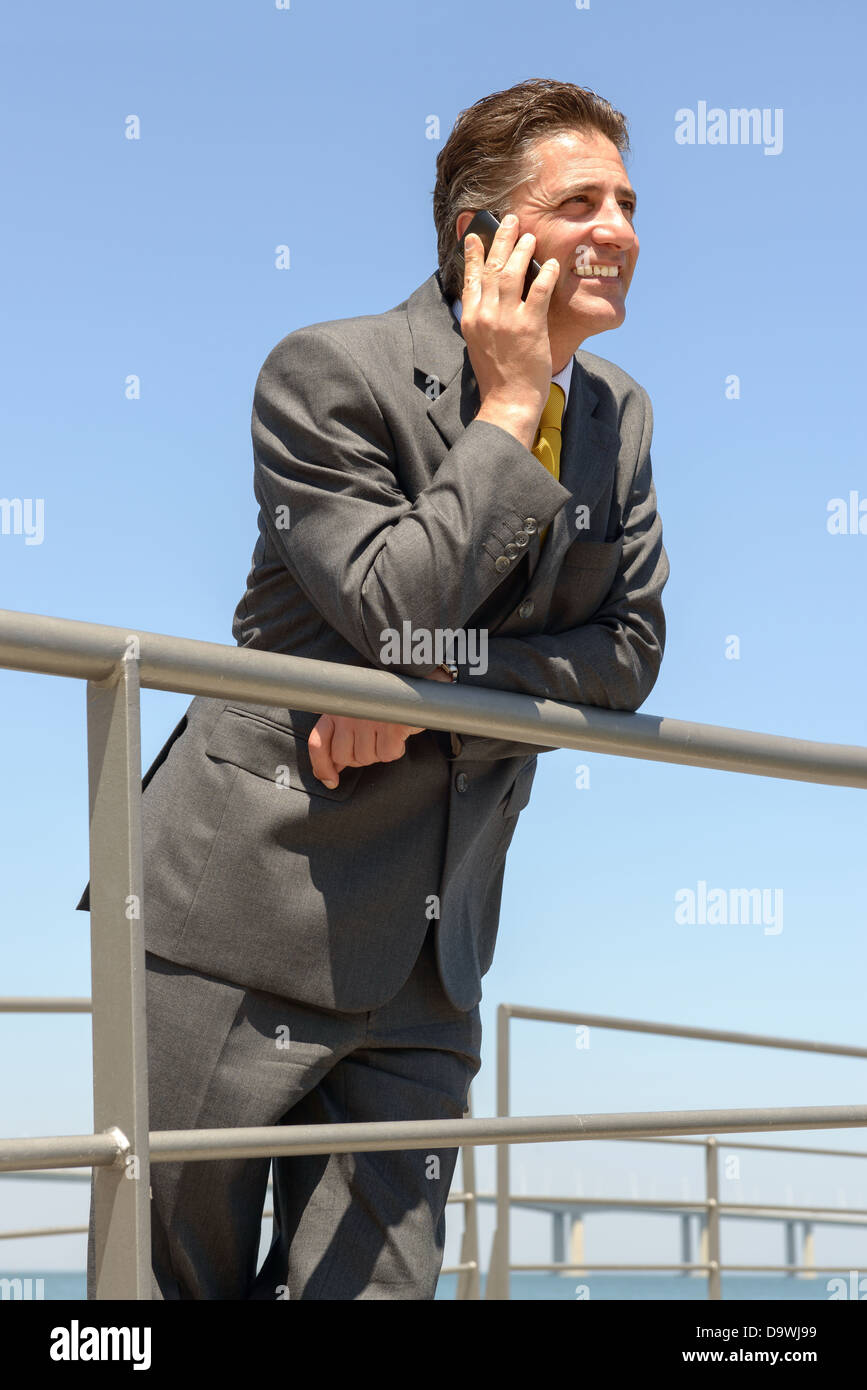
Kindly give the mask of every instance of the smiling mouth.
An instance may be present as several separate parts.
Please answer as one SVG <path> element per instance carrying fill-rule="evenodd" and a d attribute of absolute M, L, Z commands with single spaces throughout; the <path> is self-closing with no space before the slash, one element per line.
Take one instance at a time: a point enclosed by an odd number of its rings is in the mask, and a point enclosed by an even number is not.
<path fill-rule="evenodd" d="M 581 279 L 604 280 L 620 280 L 620 266 L 592 265 L 574 266 L 571 272 Z"/>

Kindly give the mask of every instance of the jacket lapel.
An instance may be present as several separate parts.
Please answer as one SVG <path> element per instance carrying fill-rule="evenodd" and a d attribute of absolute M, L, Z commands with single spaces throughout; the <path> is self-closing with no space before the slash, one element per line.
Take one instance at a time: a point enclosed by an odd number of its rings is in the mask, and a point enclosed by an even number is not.
<path fill-rule="evenodd" d="M 439 272 L 435 272 L 406 301 L 407 316 L 413 345 L 413 363 L 416 386 L 429 396 L 428 415 L 448 447 L 452 447 L 477 412 L 480 402 L 479 392 L 460 327 L 441 289 Z"/>

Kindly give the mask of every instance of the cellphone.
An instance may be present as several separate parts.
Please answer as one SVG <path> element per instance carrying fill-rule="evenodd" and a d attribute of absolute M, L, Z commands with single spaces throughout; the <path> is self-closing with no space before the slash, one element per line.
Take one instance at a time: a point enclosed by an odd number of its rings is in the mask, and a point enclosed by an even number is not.
<path fill-rule="evenodd" d="M 476 213 L 461 239 L 462 246 L 468 233 L 474 233 L 479 236 L 484 246 L 485 256 L 489 254 L 494 237 L 501 224 L 498 220 L 490 211 L 483 210 Z M 535 259 L 531 258 L 527 271 L 522 293 L 522 299 L 526 300 L 529 289 L 533 281 L 540 272 L 541 267 Z"/>

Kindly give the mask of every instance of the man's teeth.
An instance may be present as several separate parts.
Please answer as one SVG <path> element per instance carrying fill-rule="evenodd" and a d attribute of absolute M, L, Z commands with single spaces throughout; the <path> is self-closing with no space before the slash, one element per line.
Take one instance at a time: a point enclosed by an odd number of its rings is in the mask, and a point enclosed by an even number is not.
<path fill-rule="evenodd" d="M 575 273 L 580 276 L 585 277 L 617 277 L 619 273 L 619 267 L 615 266 L 595 265 L 574 266 Z"/>

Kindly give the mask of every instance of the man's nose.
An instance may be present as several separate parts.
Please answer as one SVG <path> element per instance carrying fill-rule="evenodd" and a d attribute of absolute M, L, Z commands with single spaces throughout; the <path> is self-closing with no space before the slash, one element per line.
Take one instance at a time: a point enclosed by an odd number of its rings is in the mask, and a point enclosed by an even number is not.
<path fill-rule="evenodd" d="M 615 241 L 623 248 L 627 249 L 632 246 L 636 239 L 634 229 L 630 220 L 626 215 L 615 198 L 605 201 L 594 224 L 594 232 L 599 234 L 603 239 Z"/>

